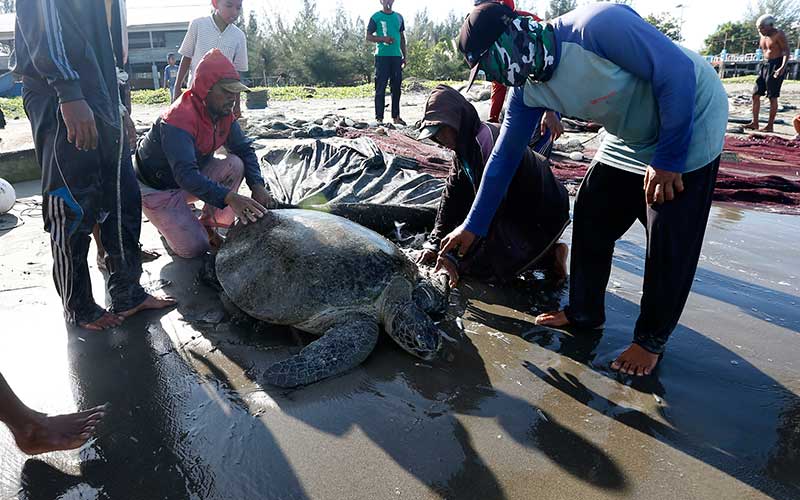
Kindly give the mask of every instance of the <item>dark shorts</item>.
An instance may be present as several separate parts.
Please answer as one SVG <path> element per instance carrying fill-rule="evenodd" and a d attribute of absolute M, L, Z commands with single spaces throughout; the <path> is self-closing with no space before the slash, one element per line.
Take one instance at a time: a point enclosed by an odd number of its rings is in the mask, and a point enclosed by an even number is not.
<path fill-rule="evenodd" d="M 782 65 L 782 58 L 774 58 L 760 63 L 758 69 L 758 76 L 753 89 L 753 95 L 763 96 L 765 95 L 770 98 L 778 98 L 780 95 L 780 91 L 786 72 L 779 78 L 774 78 L 774 72 Z"/>

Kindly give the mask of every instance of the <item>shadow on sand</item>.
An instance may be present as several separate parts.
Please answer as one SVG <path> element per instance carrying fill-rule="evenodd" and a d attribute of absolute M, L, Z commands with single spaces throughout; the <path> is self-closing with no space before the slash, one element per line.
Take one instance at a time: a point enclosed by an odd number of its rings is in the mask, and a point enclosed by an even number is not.
<path fill-rule="evenodd" d="M 738 354 L 709 338 L 717 333 L 711 316 L 706 334 L 679 324 L 672 336 L 663 360 L 652 377 L 632 378 L 610 370 L 609 365 L 631 342 L 634 323 L 639 311 L 638 305 L 615 294 L 606 293 L 607 324 L 604 330 L 557 330 L 535 325 L 531 319 L 539 312 L 558 309 L 567 296 L 567 288 L 557 292 L 541 282 L 517 283 L 504 288 L 475 284 L 462 287 L 467 299 L 478 299 L 483 305 L 474 303 L 468 309 L 468 318 L 491 329 L 514 335 L 587 366 L 600 375 L 661 399 L 664 403 L 658 406 L 659 419 L 591 390 L 574 375 L 549 368 L 544 370 L 526 361 L 523 365 L 536 377 L 587 407 L 710 465 L 734 478 L 775 498 L 792 499 L 800 496 L 800 475 L 788 473 L 800 469 L 800 397 Z M 747 299 L 772 303 L 772 313 L 785 317 L 791 296 L 743 282 L 701 268 L 696 275 L 709 283 L 700 292 L 748 311 L 746 297 L 725 294 L 724 288 L 742 286 L 752 289 Z M 614 266 L 641 275 L 642 270 L 615 256 Z"/>
<path fill-rule="evenodd" d="M 569 474 L 596 487 L 611 491 L 627 491 L 629 483 L 623 472 L 605 452 L 526 401 L 494 389 L 476 347 L 452 323 L 442 324 L 450 335 L 459 339 L 457 345 L 447 349 L 448 363 L 423 363 L 402 351 L 383 334 L 372 355 L 361 367 L 346 374 L 295 390 L 282 390 L 258 386 L 260 375 L 271 363 L 295 353 L 315 337 L 278 327 L 265 335 L 222 323 L 191 320 L 191 327 L 214 348 L 192 351 L 180 372 L 207 371 L 205 379 L 219 385 L 216 392 L 225 400 L 217 403 L 230 420 L 237 412 L 257 423 L 248 413 L 260 412 L 241 390 L 242 380 L 229 381 L 232 361 L 248 380 L 244 385 L 265 393 L 279 407 L 282 414 L 315 430 L 333 436 L 342 437 L 357 429 L 433 493 L 454 498 L 507 498 L 502 486 L 475 446 L 473 437 L 458 416 L 493 419 L 517 443 L 545 456 Z M 247 434 L 248 445 L 261 451 L 248 459 L 262 475 L 294 478 L 283 482 L 277 498 L 306 496 L 266 425 L 261 425 L 261 430 Z M 209 318 L 221 307 L 212 289 L 196 282 L 169 290 L 182 301 L 178 311 L 186 318 Z M 178 284 L 188 276 L 197 276 L 197 264 L 177 260 L 163 268 L 160 278 Z M 206 463 L 202 470 L 217 476 L 224 471 L 218 464 Z M 334 459 L 321 456 L 310 456 L 311 463 L 321 463 Z M 224 419 L 213 425 L 227 425 Z"/>

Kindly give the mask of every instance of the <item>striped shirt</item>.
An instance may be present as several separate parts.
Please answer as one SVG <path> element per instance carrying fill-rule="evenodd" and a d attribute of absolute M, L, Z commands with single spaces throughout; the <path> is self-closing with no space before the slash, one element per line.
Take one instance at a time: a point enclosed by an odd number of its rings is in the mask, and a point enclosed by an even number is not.
<path fill-rule="evenodd" d="M 181 55 L 192 59 L 190 70 L 189 86 L 193 80 L 196 68 L 203 56 L 212 49 L 217 48 L 232 62 L 237 71 L 242 72 L 248 71 L 248 59 L 245 33 L 233 24 L 228 25 L 225 30 L 221 32 L 211 16 L 194 19 L 190 24 L 186 35 L 178 51 Z"/>

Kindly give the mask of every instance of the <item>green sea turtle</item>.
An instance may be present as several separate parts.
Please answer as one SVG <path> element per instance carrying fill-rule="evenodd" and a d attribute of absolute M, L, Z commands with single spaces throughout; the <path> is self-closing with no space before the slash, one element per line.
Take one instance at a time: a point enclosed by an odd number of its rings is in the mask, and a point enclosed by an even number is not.
<path fill-rule="evenodd" d="M 257 222 L 232 228 L 216 259 L 216 274 L 226 296 L 240 309 L 250 316 L 265 322 L 292 326 L 300 330 L 321 336 L 296 355 L 272 365 L 266 370 L 265 381 L 272 385 L 287 387 L 309 384 L 355 367 L 365 360 L 376 345 L 380 325 L 405 351 L 428 361 L 435 356 L 440 346 L 441 332 L 427 314 L 438 308 L 445 309 L 447 302 L 444 278 L 435 285 L 421 277 L 415 264 L 408 259 L 398 247 L 377 233 L 342 217 L 324 212 L 296 209 L 271 210 Z"/>

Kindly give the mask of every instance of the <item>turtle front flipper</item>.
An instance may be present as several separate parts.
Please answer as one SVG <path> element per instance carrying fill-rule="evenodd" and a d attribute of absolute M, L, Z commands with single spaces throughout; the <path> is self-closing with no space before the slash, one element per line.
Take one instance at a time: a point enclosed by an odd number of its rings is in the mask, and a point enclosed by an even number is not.
<path fill-rule="evenodd" d="M 267 369 L 264 379 L 270 385 L 281 387 L 294 387 L 313 383 L 325 378 L 342 373 L 356 367 L 366 359 L 375 347 L 379 333 L 378 324 L 374 318 L 364 314 L 353 314 L 343 317 L 328 329 L 322 337 L 309 344 L 296 355 L 274 364 Z"/>

